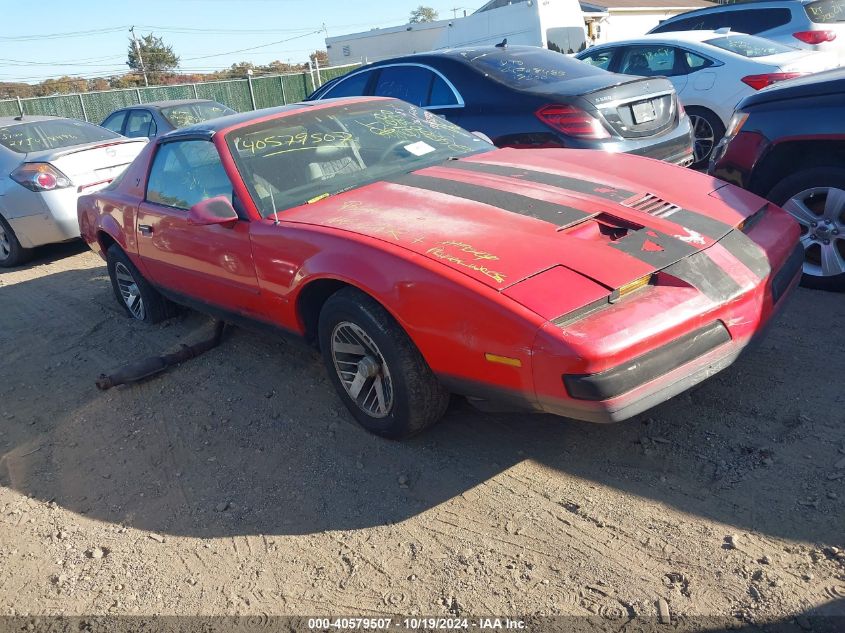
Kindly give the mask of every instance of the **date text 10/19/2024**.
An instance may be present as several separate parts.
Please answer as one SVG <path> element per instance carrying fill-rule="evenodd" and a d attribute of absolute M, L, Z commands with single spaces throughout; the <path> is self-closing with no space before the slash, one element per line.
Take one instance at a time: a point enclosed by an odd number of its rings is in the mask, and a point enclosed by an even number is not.
<path fill-rule="evenodd" d="M 341 617 L 333 618 L 308 618 L 308 629 L 326 631 L 339 629 L 350 630 L 470 630 L 526 630 L 525 622 L 519 619 L 501 618 L 453 618 L 413 617 L 397 619 L 389 618 Z"/>

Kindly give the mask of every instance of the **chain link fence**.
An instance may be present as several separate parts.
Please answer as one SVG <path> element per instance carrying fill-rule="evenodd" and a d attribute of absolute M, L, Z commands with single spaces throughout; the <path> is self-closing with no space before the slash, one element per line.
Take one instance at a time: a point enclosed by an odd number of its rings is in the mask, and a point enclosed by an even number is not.
<path fill-rule="evenodd" d="M 219 102 L 237 111 L 241 112 L 293 103 L 303 100 L 318 86 L 361 65 L 351 64 L 298 73 L 209 82 L 113 90 L 0 101 L 0 116 L 37 115 L 48 115 L 80 119 L 99 124 L 113 111 L 128 106 L 156 101 L 180 99 L 207 99 Z"/>

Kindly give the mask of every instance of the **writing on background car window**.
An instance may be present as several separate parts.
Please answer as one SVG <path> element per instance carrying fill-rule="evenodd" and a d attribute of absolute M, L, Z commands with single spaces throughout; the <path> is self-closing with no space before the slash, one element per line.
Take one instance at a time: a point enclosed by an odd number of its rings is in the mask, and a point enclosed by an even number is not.
<path fill-rule="evenodd" d="M 432 113 L 425 110 L 422 119 L 417 117 L 405 110 L 395 109 L 383 109 L 373 112 L 367 117 L 356 118 L 356 122 L 373 134 L 383 137 L 412 141 L 426 140 L 439 145 L 444 146 L 453 151 L 471 151 L 471 148 L 457 141 L 455 135 L 449 133 L 458 130 L 462 136 L 466 134 L 454 125 Z"/>

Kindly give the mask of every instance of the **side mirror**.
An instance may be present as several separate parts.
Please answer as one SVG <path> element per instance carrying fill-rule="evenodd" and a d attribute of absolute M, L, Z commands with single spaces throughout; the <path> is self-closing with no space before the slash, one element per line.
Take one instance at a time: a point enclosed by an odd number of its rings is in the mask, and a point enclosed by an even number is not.
<path fill-rule="evenodd" d="M 200 201 L 192 206 L 188 213 L 187 221 L 189 225 L 198 225 L 201 226 L 234 224 L 239 218 L 229 199 L 225 196 L 217 196 Z"/>

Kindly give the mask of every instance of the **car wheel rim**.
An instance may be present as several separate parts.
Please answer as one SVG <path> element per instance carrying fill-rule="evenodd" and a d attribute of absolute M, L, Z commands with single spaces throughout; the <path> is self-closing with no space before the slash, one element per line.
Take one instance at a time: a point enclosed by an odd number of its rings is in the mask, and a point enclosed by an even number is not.
<path fill-rule="evenodd" d="M 715 134 L 712 125 L 703 117 L 694 115 L 690 115 L 690 119 L 693 130 L 694 140 L 694 154 L 695 162 L 700 162 L 706 159 L 712 151 L 715 143 Z"/>
<path fill-rule="evenodd" d="M 804 273 L 812 276 L 829 277 L 845 274 L 845 190 L 833 187 L 815 187 L 800 192 L 788 200 L 782 207 L 801 224 L 801 241 L 805 248 Z"/>
<path fill-rule="evenodd" d="M 8 234 L 2 224 L 0 224 L 0 260 L 4 260 L 8 259 L 11 253 L 11 246 Z"/>
<path fill-rule="evenodd" d="M 393 407 L 393 387 L 391 375 L 387 364 L 377 345 L 363 329 L 351 322 L 340 322 L 333 330 L 331 340 L 331 354 L 336 372 L 347 393 L 360 409 L 369 416 L 376 418 L 383 418 L 389 415 Z"/>
<path fill-rule="evenodd" d="M 126 306 L 133 317 L 142 321 L 145 317 L 145 311 L 143 302 L 138 285 L 128 268 L 122 263 L 118 262 L 115 266 L 115 275 L 121 296 Z"/>

